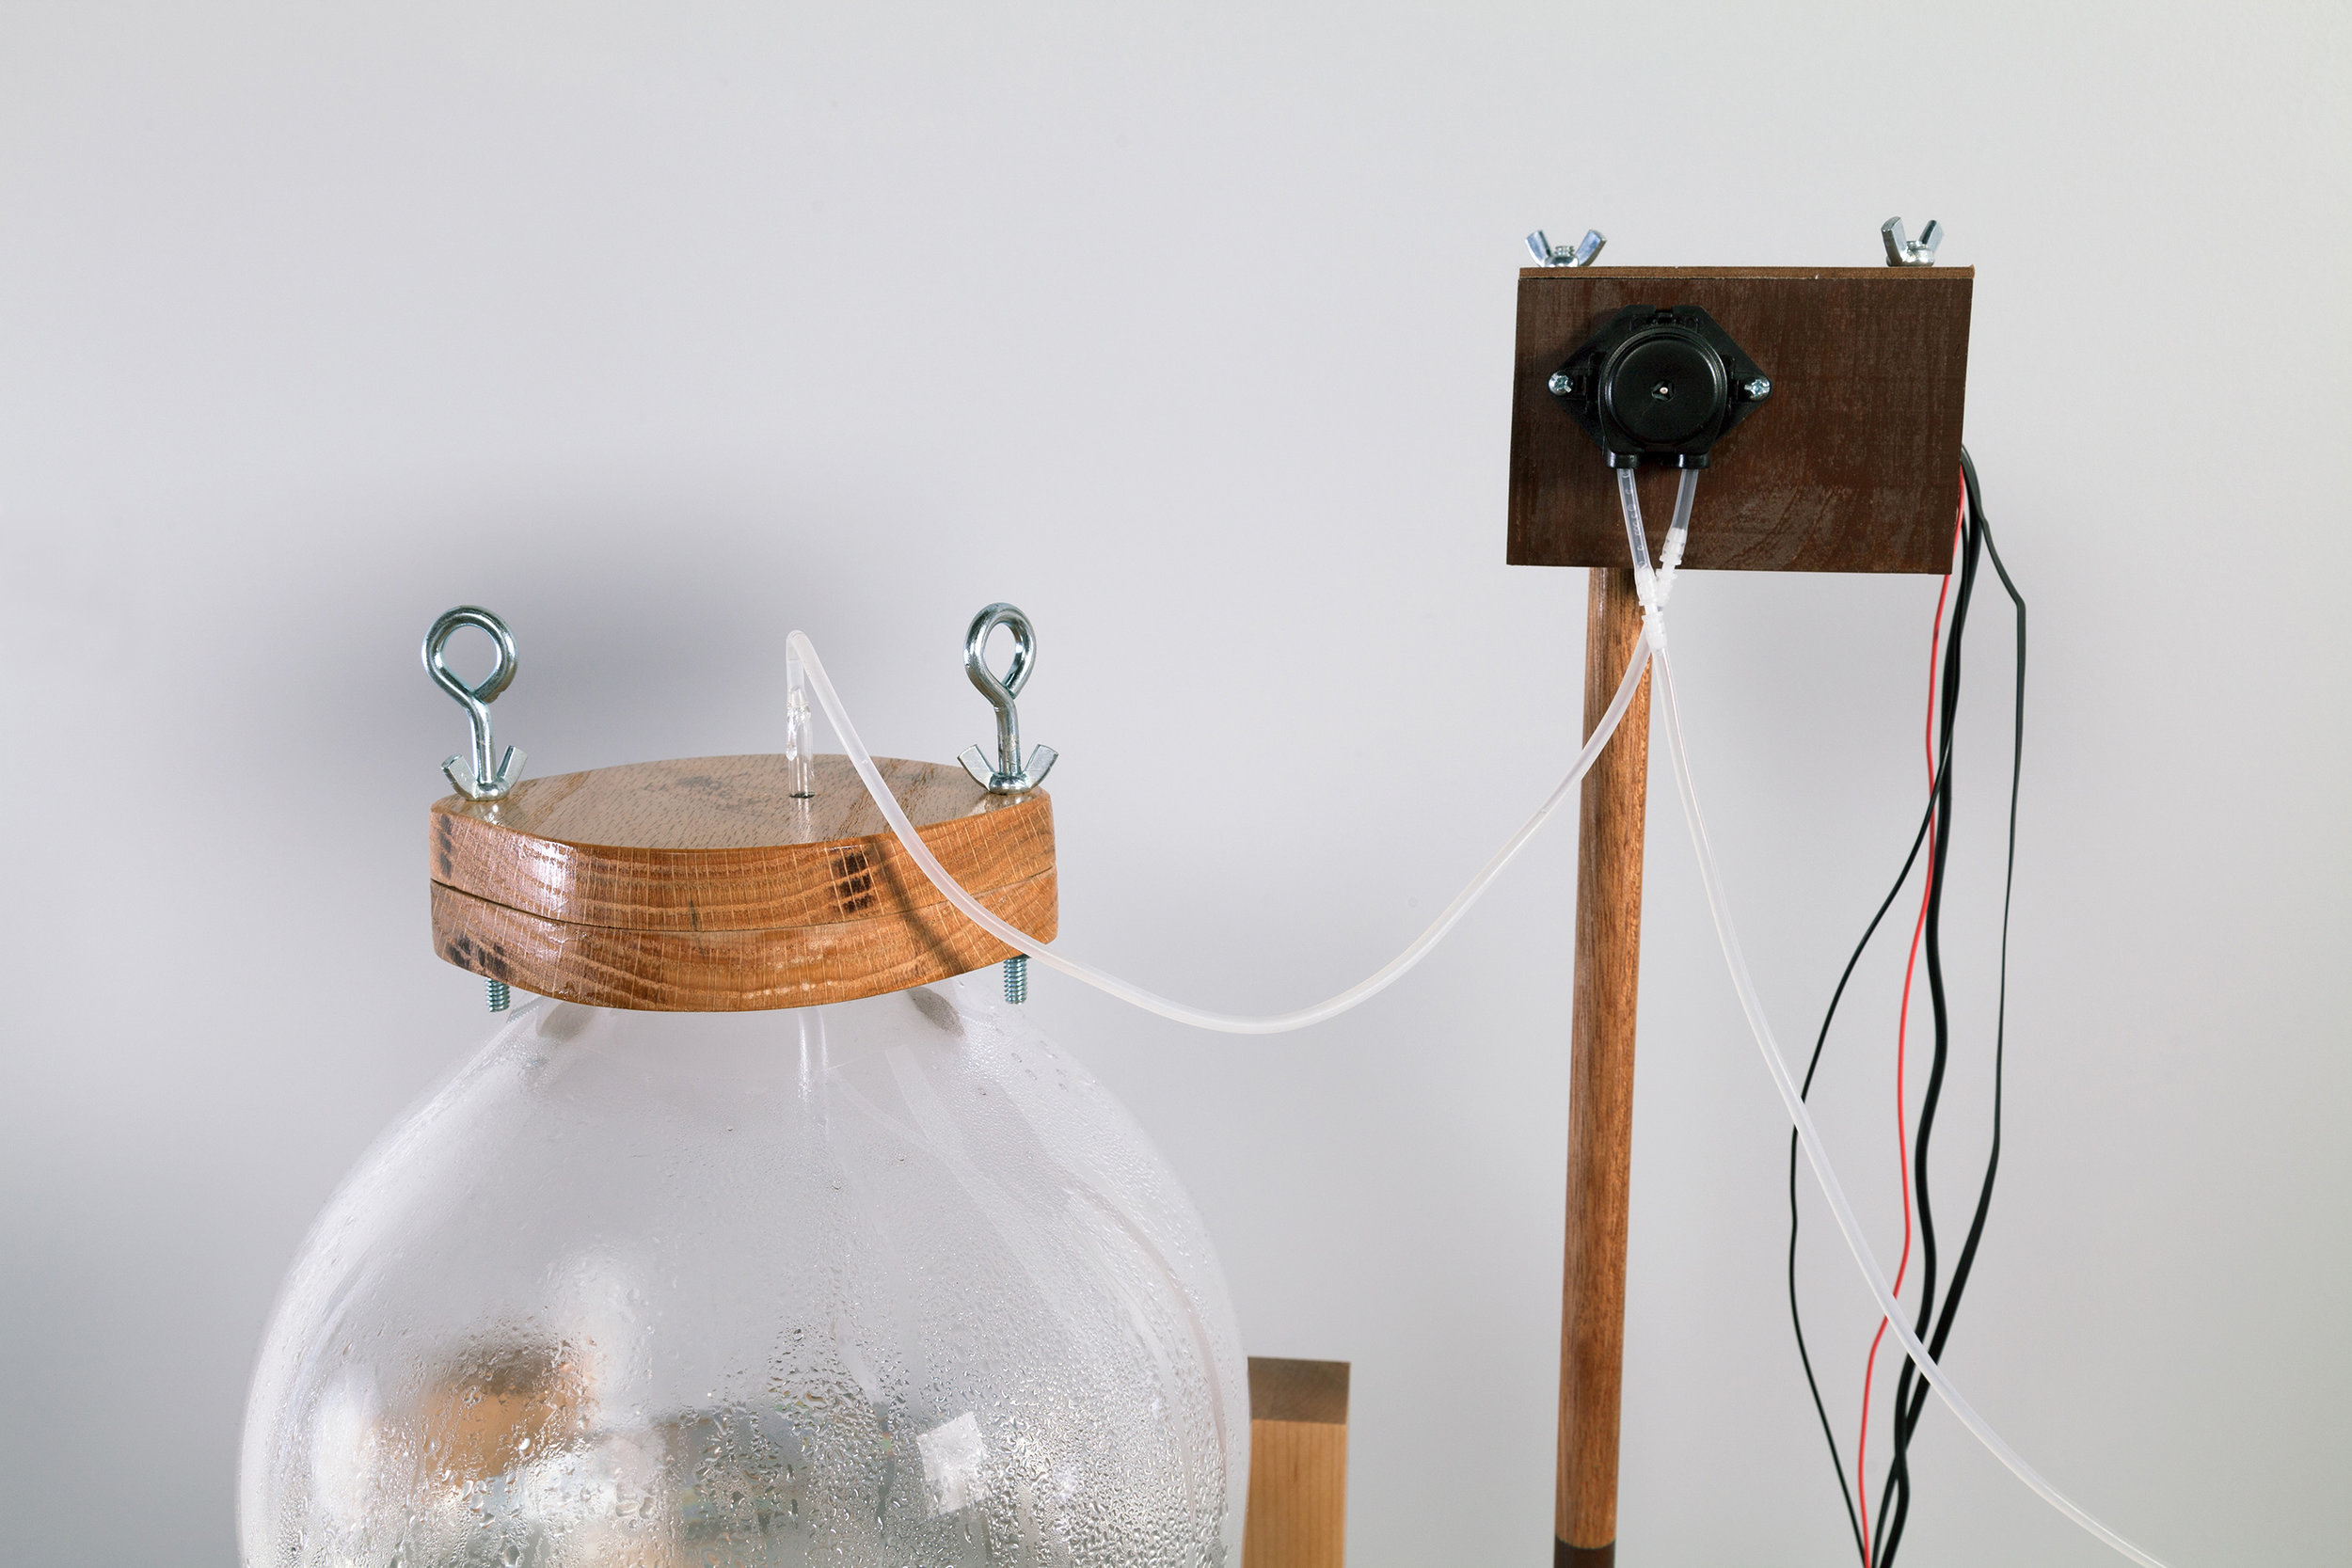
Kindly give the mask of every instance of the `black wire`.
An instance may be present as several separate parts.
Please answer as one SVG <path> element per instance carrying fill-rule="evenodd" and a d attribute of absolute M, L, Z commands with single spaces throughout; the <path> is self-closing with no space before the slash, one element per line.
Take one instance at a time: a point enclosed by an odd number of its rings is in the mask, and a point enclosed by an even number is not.
<path fill-rule="evenodd" d="M 1913 1180 L 1920 1238 L 1921 1281 L 1915 1336 L 1924 1340 L 1932 1327 L 1938 1280 L 1938 1258 L 1928 1156 L 1949 1055 L 1949 1016 L 1940 942 L 1941 914 L 1952 831 L 1953 782 L 1948 765 L 1937 778 L 1929 883 L 1924 912 L 1924 956 L 1933 1025 L 1930 1070 L 1912 1145 Z M 1938 719 L 1939 732 L 1947 745 L 1956 726 L 1966 620 L 1981 550 L 1973 506 L 1963 509 L 1959 578 L 1942 665 Z M 1884 1568 L 1884 1537 L 1900 1534 L 1899 1521 L 1907 1514 L 1910 1493 L 1903 1414 L 1910 1406 L 1916 1368 L 1906 1354 L 1892 1411 L 1895 1437 L 1871 1545 L 1871 1562 Z"/>
<path fill-rule="evenodd" d="M 1800 1098 L 1807 1098 L 1837 1008 L 1858 961 L 1903 887 L 1931 828 L 1935 831 L 1926 928 L 1930 989 L 1936 1024 L 1935 1053 L 1918 1128 L 1915 1162 L 1923 1243 L 1923 1292 L 1917 1334 L 1926 1338 L 1931 1355 L 1941 1356 L 1978 1251 L 1997 1171 L 2005 1035 L 2007 952 L 2015 853 L 2016 818 L 2022 774 L 2023 707 L 2026 638 L 2025 604 L 1993 542 L 1972 458 L 1963 451 L 1963 474 L 1967 499 L 1962 528 L 1960 582 L 1940 676 L 1941 718 L 1937 763 L 1926 812 L 1894 886 L 1879 906 L 1838 980 L 1809 1062 Z M 1979 553 L 1988 551 L 2016 614 L 2017 656 L 2012 766 L 1996 1017 L 1994 1123 L 1984 1180 L 1941 1313 L 1934 1306 L 1935 1255 L 1926 1153 L 1948 1054 L 1949 1022 L 1940 948 L 1941 895 L 1948 852 L 1951 784 L 1949 766 L 1961 685 L 1960 655 Z M 1907 1446 L 1924 1409 L 1928 1388 L 1906 1355 L 1896 1398 L 1894 1450 L 1873 1543 L 1866 1548 L 1836 1435 L 1826 1414 L 1803 1332 L 1795 1272 L 1799 1225 L 1796 1169 L 1799 1143 L 1792 1131 L 1790 1146 L 1788 1289 L 1792 1326 L 1806 1381 L 1831 1455 L 1858 1554 L 1865 1562 L 1891 1568 L 1907 1522 L 1910 1491 Z"/>
<path fill-rule="evenodd" d="M 2007 954 L 2014 876 L 2017 812 L 2022 780 L 2023 715 L 2026 661 L 2026 607 L 1992 540 L 1973 462 L 1963 448 L 1962 461 L 1968 503 L 1971 558 L 1979 545 L 1989 552 L 1999 579 L 2013 607 L 2016 640 L 2011 789 L 2008 826 L 1996 1009 L 1994 1103 L 1986 1165 L 1970 1224 L 1945 1301 L 1928 1336 L 1928 1301 L 1923 1297 L 1919 1329 L 1931 1356 L 1941 1361 L 1979 1248 L 1993 1195 L 1999 1162 L 2005 1038 Z M 1894 1451 L 1880 1516 L 1884 1542 L 1872 1555 L 1877 1568 L 1892 1568 L 1907 1521 L 1910 1489 L 1907 1450 L 1930 1392 L 1923 1379 L 1915 1382 L 1915 1367 L 1907 1356 L 1898 1389 Z M 1945 814 L 1939 814 L 1937 886 L 1931 892 L 1929 941 L 1931 984 L 1937 1005 L 1938 1060 L 1921 1117 L 1915 1162 L 1923 1231 L 1927 1224 L 1926 1164 L 1934 1095 L 1940 1085 L 1945 1036 L 1939 953 L 1935 946 L 1935 907 L 1941 892 L 1941 851 L 1948 837 L 1948 778 L 1943 780 Z M 1958 694 L 1958 624 L 1947 667 L 1946 738 L 1948 746 L 1951 710 Z M 1963 568 L 1972 576 L 1973 558 Z M 1891 1519 L 1886 1499 L 1893 1499 Z"/>
<path fill-rule="evenodd" d="M 1854 1500 L 1842 1465 L 1842 1456 L 1815 1377 L 1804 1335 L 1796 1277 L 1796 1256 L 1799 1232 L 1798 1180 L 1799 1136 L 1793 1128 L 1790 1134 L 1788 1186 L 1789 1207 L 1788 1293 L 1792 1326 L 1808 1387 L 1829 1448 L 1859 1558 L 1867 1562 Z M 1827 1008 L 1800 1091 L 1800 1100 L 1809 1100 L 1810 1087 L 1820 1062 L 1830 1028 L 1851 976 L 1883 918 L 1906 884 L 1933 816 L 1935 791 L 1931 782 L 1928 806 L 1894 884 L 1873 915 L 1840 976 Z M 1948 742 L 1945 757 L 1938 760 L 1938 775 L 1948 753 Z"/>
<path fill-rule="evenodd" d="M 1909 878 L 1936 815 L 1941 783 L 1950 757 L 1951 734 L 1947 726 L 1942 736 L 1934 772 L 1919 826 L 1892 887 L 1875 911 L 1845 966 L 1826 1009 L 1800 1091 L 1800 1100 L 1807 1100 L 1836 1012 L 1854 970 Z M 1849 1486 L 1838 1443 L 1825 1409 L 1804 1335 L 1796 1275 L 1796 1258 L 1799 1234 L 1798 1177 L 1799 1136 L 1793 1129 L 1790 1133 L 1788 1183 L 1789 1230 L 1788 1282 L 1791 1323 L 1809 1391 L 1827 1443 L 1858 1555 L 1867 1567 L 1870 1556 L 1864 1544 L 1853 1494 Z"/>

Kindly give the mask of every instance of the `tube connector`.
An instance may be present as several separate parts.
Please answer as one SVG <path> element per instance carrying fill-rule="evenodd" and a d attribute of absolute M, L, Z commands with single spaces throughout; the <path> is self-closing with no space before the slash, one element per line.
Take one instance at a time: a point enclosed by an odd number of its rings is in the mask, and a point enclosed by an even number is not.
<path fill-rule="evenodd" d="M 1634 467 L 1623 467 L 1616 469 L 1620 505 L 1625 523 L 1637 597 L 1646 614 L 1659 601 L 1658 580 L 1650 560 Z"/>
<path fill-rule="evenodd" d="M 814 798 L 814 719 L 807 693 L 804 666 L 797 651 L 787 651 L 787 686 L 784 751 L 788 796 L 797 799 Z"/>

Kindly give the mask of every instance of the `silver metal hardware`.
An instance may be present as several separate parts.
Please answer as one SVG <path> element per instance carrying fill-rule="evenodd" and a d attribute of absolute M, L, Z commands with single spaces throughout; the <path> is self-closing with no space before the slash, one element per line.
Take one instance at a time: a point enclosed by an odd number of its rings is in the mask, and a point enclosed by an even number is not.
<path fill-rule="evenodd" d="M 1569 396 L 1574 390 L 1574 378 L 1565 372 L 1555 372 L 1548 381 L 1548 389 L 1556 396 Z"/>
<path fill-rule="evenodd" d="M 1019 608 L 1000 601 L 983 608 L 976 616 L 966 633 L 965 664 L 968 677 L 996 709 L 997 764 L 992 768 L 980 745 L 970 746 L 959 758 L 970 775 L 993 793 L 1016 793 L 1038 787 L 1058 756 L 1053 749 L 1040 744 L 1023 764 L 1015 699 L 1034 669 L 1037 642 L 1032 624 Z M 1027 993 L 1027 956 L 1016 955 L 1002 963 L 1004 993 L 1008 1005 L 1025 1004 Z M 1012 659 L 1001 680 L 989 670 L 986 661 L 987 641 L 1000 625 L 1012 632 L 1015 646 Z"/>
<path fill-rule="evenodd" d="M 1040 744 L 1023 763 L 1015 699 L 1034 669 L 1037 642 L 1032 624 L 1019 608 L 1000 602 L 984 607 L 970 624 L 965 647 L 965 664 L 969 680 L 993 705 L 996 714 L 996 761 L 993 768 L 979 745 L 970 747 L 958 758 L 974 779 L 993 793 L 1019 793 L 1040 785 L 1058 755 L 1053 749 Z M 986 661 L 988 637 L 1001 625 L 1011 632 L 1016 645 L 1012 659 L 1001 680 L 989 671 Z"/>
<path fill-rule="evenodd" d="M 511 999 L 510 988 L 506 982 L 495 979 L 485 979 L 488 1010 L 493 1013 L 501 1013 L 509 1009 Z"/>
<path fill-rule="evenodd" d="M 1554 246 L 1543 230 L 1539 230 L 1528 235 L 1525 242 L 1537 265 L 1551 267 L 1582 267 L 1591 265 L 1606 244 L 1606 237 L 1597 230 L 1588 230 L 1575 247 Z"/>
<path fill-rule="evenodd" d="M 1745 383 L 1743 388 L 1747 396 L 1752 400 L 1760 400 L 1770 395 L 1772 385 L 1769 378 L 1757 376 Z"/>
<path fill-rule="evenodd" d="M 466 708 L 471 724 L 471 772 L 461 771 L 462 756 L 453 755 L 442 766 L 453 786 L 469 800 L 503 800 L 519 777 L 526 757 L 522 750 L 510 746 L 494 770 L 492 727 L 488 706 L 513 680 L 518 663 L 515 641 L 506 625 L 490 610 L 471 606 L 461 606 L 446 611 L 433 625 L 422 644 L 423 663 L 432 679 Z M 446 643 L 456 630 L 469 626 L 486 632 L 496 642 L 497 663 L 488 676 L 477 686 L 469 687 L 447 668 L 443 658 Z"/>
<path fill-rule="evenodd" d="M 1881 228 L 1888 266 L 1931 266 L 1934 264 L 1942 235 L 1940 223 L 1931 218 L 1915 241 L 1907 239 L 1904 225 L 1900 217 L 1891 217 Z"/>

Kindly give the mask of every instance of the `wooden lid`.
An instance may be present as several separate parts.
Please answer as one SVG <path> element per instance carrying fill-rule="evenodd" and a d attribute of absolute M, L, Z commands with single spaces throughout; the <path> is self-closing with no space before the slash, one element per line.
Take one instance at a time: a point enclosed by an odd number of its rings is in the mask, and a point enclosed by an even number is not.
<path fill-rule="evenodd" d="M 435 947 L 448 962 L 530 992 L 609 1007 L 675 1011 L 760 1010 L 849 1000 L 935 981 L 1013 956 L 946 903 L 898 846 L 845 757 L 817 756 L 813 798 L 790 797 L 782 756 L 748 755 L 639 764 L 522 781 L 503 801 L 472 801 L 453 794 L 431 806 L 429 845 Z M 993 913 L 1043 941 L 1056 935 L 1057 911 L 1051 807 L 1047 794 L 992 795 L 957 766 L 878 758 L 877 765 L 933 854 Z"/>

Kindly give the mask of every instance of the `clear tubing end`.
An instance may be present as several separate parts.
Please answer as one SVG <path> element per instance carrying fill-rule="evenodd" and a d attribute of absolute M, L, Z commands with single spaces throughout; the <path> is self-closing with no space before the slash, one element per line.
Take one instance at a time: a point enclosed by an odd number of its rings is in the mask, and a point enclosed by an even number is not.
<path fill-rule="evenodd" d="M 1662 546 L 1658 576 L 1660 601 L 1661 605 L 1671 591 L 1673 578 L 1682 560 L 1689 534 L 1696 487 L 1700 471 L 1696 467 L 1680 469 L 1675 505 L 1668 532 Z"/>
<path fill-rule="evenodd" d="M 815 795 L 813 760 L 814 749 L 814 721 L 808 696 L 804 663 L 796 650 L 787 650 L 784 750 L 788 794 L 796 799 L 810 799 Z"/>
<path fill-rule="evenodd" d="M 1639 602 L 1646 609 L 1654 609 L 1658 603 L 1658 584 L 1649 555 L 1634 469 L 1629 467 L 1616 469 L 1622 511 L 1628 533 L 1629 546 Z"/>

